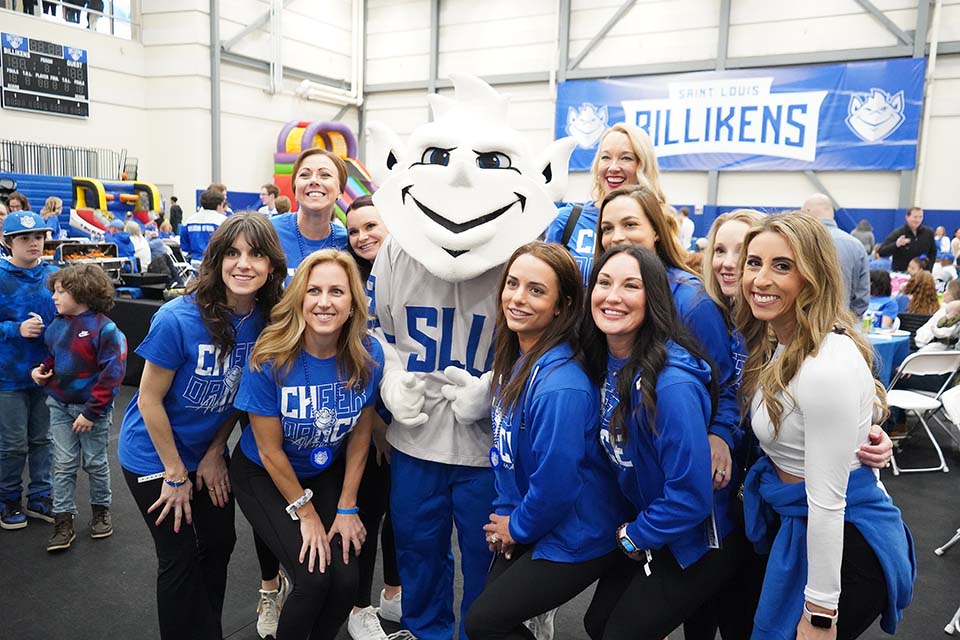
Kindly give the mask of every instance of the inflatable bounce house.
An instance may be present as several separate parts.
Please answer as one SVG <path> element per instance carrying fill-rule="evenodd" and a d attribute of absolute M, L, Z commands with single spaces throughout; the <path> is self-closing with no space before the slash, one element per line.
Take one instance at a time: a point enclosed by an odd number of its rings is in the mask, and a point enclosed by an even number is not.
<path fill-rule="evenodd" d="M 63 202 L 63 209 L 59 221 L 62 229 L 69 229 L 69 236 L 98 236 L 103 234 L 113 219 L 125 221 L 127 212 L 142 226 L 158 217 L 162 211 L 161 196 L 156 186 L 151 183 L 136 181 L 110 181 L 81 177 L 66 177 L 2 172 L 0 178 L 8 178 L 15 184 L 15 188 L 29 199 L 33 210 L 39 212 L 48 196 L 58 196 Z"/>
<path fill-rule="evenodd" d="M 344 221 L 346 209 L 355 198 L 372 193 L 377 189 L 368 171 L 357 158 L 357 144 L 356 139 L 348 127 L 339 122 L 323 121 L 316 122 L 290 121 L 282 128 L 277 140 L 277 149 L 274 155 L 274 182 L 280 190 L 281 195 L 288 196 L 295 210 L 297 205 L 292 186 L 292 175 L 293 165 L 300 152 L 315 147 L 321 147 L 342 157 L 348 167 L 348 178 L 346 187 L 335 209 L 338 216 Z"/>

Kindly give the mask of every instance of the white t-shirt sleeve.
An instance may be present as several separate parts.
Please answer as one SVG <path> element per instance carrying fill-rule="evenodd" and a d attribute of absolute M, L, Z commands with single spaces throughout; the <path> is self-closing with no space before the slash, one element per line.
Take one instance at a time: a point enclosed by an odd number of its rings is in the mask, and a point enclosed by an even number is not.
<path fill-rule="evenodd" d="M 855 367 L 863 361 L 851 362 L 851 351 L 846 348 L 836 349 L 842 345 L 828 338 L 816 357 L 807 359 L 798 375 L 796 389 L 798 406 L 802 408 L 804 440 L 804 470 L 808 507 L 807 553 L 808 575 L 805 596 L 807 601 L 831 609 L 837 608 L 840 592 L 840 573 L 843 550 L 844 519 L 846 491 L 857 444 L 861 410 L 859 389 L 851 381 L 861 379 Z"/>

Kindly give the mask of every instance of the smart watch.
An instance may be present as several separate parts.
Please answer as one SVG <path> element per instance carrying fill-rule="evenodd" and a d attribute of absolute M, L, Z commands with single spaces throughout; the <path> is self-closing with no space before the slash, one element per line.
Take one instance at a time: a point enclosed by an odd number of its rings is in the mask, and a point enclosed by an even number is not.
<path fill-rule="evenodd" d="M 828 614 L 811 612 L 805 602 L 803 610 L 804 617 L 813 627 L 821 629 L 830 629 L 835 625 L 838 618 L 838 613 Z"/>
<path fill-rule="evenodd" d="M 627 534 L 625 525 L 618 530 L 618 543 L 622 551 L 627 554 L 631 554 L 636 553 L 640 550 Z"/>

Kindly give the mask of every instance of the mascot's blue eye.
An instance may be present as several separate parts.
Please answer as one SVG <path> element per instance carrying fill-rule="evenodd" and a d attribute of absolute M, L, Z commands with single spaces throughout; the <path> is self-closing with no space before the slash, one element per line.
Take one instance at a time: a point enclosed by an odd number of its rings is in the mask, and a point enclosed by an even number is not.
<path fill-rule="evenodd" d="M 425 164 L 433 164 L 445 166 L 449 164 L 450 156 L 449 150 L 435 147 L 429 147 L 424 152 L 420 161 Z"/>
<path fill-rule="evenodd" d="M 477 154 L 477 166 L 483 169 L 502 169 L 511 168 L 512 164 L 510 158 L 506 154 L 498 152 L 485 152 Z"/>

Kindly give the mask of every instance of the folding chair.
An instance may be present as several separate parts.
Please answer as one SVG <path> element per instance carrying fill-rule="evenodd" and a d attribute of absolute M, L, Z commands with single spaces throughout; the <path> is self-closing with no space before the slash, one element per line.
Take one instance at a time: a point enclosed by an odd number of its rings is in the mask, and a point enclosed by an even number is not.
<path fill-rule="evenodd" d="M 960 630 L 960 609 L 959 607 L 944 629 L 945 633 L 952 635 L 955 631 Z M 952 546 L 960 540 L 960 529 L 958 529 L 952 538 L 945 544 L 934 551 L 936 555 L 941 556 Z"/>
<path fill-rule="evenodd" d="M 887 393 L 887 402 L 890 407 L 914 413 L 936 452 L 940 462 L 939 466 L 906 469 L 899 466 L 894 455 L 891 460 L 893 472 L 895 476 L 902 472 L 949 471 L 942 451 L 927 423 L 925 416 L 930 416 L 951 436 L 950 432 L 937 415 L 943 408 L 942 398 L 960 367 L 960 351 L 921 352 L 910 354 L 903 362 L 889 385 Z M 936 392 L 908 389 L 894 389 L 897 382 L 906 376 L 917 377 L 949 374 Z"/>
<path fill-rule="evenodd" d="M 922 327 L 932 316 L 928 314 L 919 314 L 904 312 L 898 315 L 899 324 L 898 329 L 910 332 L 910 353 L 914 352 L 919 349 L 915 343 L 915 337 L 918 329 Z"/>

